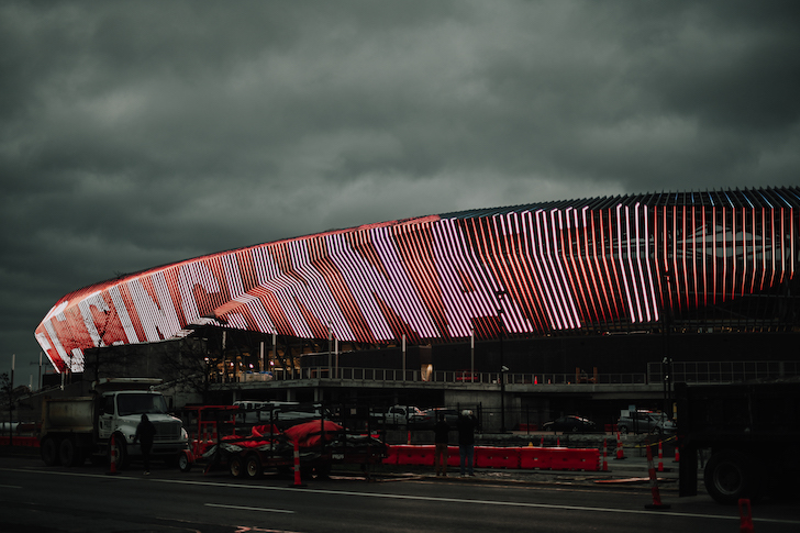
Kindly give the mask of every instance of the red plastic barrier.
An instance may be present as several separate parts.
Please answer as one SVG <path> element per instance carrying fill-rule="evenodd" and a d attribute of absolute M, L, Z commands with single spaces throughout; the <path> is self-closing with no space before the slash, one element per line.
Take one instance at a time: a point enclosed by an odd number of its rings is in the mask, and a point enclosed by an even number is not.
<path fill-rule="evenodd" d="M 593 449 L 553 449 L 552 470 L 571 470 L 598 471 L 600 460 L 599 458 L 600 454 L 599 450 Z"/>
<path fill-rule="evenodd" d="M 544 448 L 540 447 L 494 447 L 476 446 L 474 458 L 476 468 L 507 468 L 600 471 L 601 463 L 600 451 L 595 449 Z M 383 464 L 433 466 L 434 446 L 397 445 L 388 447 L 387 457 L 383 460 Z M 459 450 L 457 446 L 449 446 L 448 466 L 458 467 L 460 463 Z"/>
<path fill-rule="evenodd" d="M 456 467 L 460 466 L 460 450 L 458 446 L 448 446 L 448 456 L 447 465 L 451 467 Z"/>
<path fill-rule="evenodd" d="M 552 453 L 550 453 L 551 448 L 535 447 L 525 447 L 519 449 L 520 465 L 520 469 L 550 469 L 552 462 Z"/>
<path fill-rule="evenodd" d="M 25 436 L 13 436 L 13 446 L 26 447 L 39 447 L 39 441 L 37 437 Z M 8 436 L 2 436 L 0 439 L 0 445 L 7 445 L 11 444 Z"/>
<path fill-rule="evenodd" d="M 387 457 L 383 459 L 382 464 L 393 464 L 433 466 L 433 462 L 435 447 L 427 445 L 393 445 L 387 447 Z M 460 464 L 460 454 L 458 446 L 448 446 L 448 457 L 447 464 L 451 467 L 458 467 Z"/>
<path fill-rule="evenodd" d="M 514 469 L 519 468 L 519 447 L 492 447 L 476 446 L 474 451 L 475 459 L 475 466 L 479 468 L 510 468 Z"/>
<path fill-rule="evenodd" d="M 382 461 L 383 464 L 387 464 L 394 465 L 398 464 L 399 451 L 397 446 L 387 446 L 386 457 Z"/>
<path fill-rule="evenodd" d="M 413 445 L 400 445 L 392 447 L 397 449 L 397 464 L 406 465 L 410 465 L 433 466 L 434 452 L 434 446 L 430 445 L 415 446 Z"/>

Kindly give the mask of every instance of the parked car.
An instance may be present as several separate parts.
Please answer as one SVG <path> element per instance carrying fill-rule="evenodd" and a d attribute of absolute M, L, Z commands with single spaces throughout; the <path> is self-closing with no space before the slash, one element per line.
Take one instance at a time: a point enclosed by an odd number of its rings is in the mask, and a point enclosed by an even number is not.
<path fill-rule="evenodd" d="M 459 412 L 455 409 L 437 408 L 434 408 L 423 411 L 423 415 L 427 418 L 421 425 L 432 427 L 437 423 L 439 415 L 444 415 L 446 424 L 452 428 L 456 428 Z"/>
<path fill-rule="evenodd" d="M 301 403 L 297 402 L 265 401 L 258 401 L 247 400 L 243 401 L 236 401 L 233 405 L 239 408 L 235 418 L 239 424 L 265 424 L 274 423 L 280 430 L 301 423 L 322 418 L 329 420 L 333 417 L 329 411 L 323 410 L 320 404 Z"/>
<path fill-rule="evenodd" d="M 676 431 L 676 424 L 670 420 L 665 413 L 639 410 L 640 411 L 633 411 L 623 410 L 617 424 L 618 431 L 622 434 L 633 433 L 674 434 Z"/>
<path fill-rule="evenodd" d="M 570 415 L 561 417 L 553 421 L 545 423 L 542 428 L 546 431 L 558 431 L 576 433 L 595 432 L 597 431 L 597 427 L 595 423 L 585 418 L 574 415 Z"/>
<path fill-rule="evenodd" d="M 374 412 L 370 415 L 375 422 L 389 426 L 401 426 L 399 425 L 419 426 L 424 425 L 430 421 L 430 417 L 424 414 L 419 408 L 412 406 L 395 405 L 391 407 L 385 412 Z"/>

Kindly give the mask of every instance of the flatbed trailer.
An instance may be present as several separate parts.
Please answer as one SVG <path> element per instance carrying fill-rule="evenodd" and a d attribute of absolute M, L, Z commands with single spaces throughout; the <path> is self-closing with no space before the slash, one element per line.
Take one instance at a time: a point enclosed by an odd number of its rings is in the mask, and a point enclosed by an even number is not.
<path fill-rule="evenodd" d="M 679 496 L 692 496 L 698 493 L 698 461 L 706 458 L 703 477 L 706 490 L 718 503 L 735 504 L 739 499 L 746 498 L 754 501 L 771 494 L 787 494 L 796 490 L 797 478 L 800 473 L 800 379 L 790 379 L 713 385 L 675 384 L 678 414 L 678 441 L 680 454 L 679 473 Z"/>
<path fill-rule="evenodd" d="M 182 470 L 187 471 L 195 464 L 204 464 L 207 472 L 215 468 L 227 468 L 233 477 L 259 478 L 267 471 L 290 473 L 294 465 L 295 443 L 298 452 L 301 471 L 306 478 L 312 475 L 327 476 L 335 464 L 359 464 L 367 477 L 371 465 L 378 464 L 386 457 L 388 448 L 377 435 L 349 430 L 337 423 L 323 418 L 309 420 L 281 429 L 276 424 L 242 425 L 236 422 L 244 418 L 238 406 L 200 406 L 186 408 L 192 420 L 189 425 L 192 429 L 190 450 L 180 464 Z"/>

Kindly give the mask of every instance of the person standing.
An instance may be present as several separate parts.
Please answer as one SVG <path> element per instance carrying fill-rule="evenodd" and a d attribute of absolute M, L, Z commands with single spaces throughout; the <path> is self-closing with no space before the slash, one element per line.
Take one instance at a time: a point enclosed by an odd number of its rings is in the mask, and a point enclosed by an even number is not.
<path fill-rule="evenodd" d="M 439 413 L 437 422 L 434 427 L 434 434 L 435 450 L 434 463 L 436 476 L 442 475 L 446 478 L 447 464 L 449 455 L 448 451 L 449 437 L 449 426 L 445 420 L 444 414 Z"/>
<path fill-rule="evenodd" d="M 155 426 L 148 418 L 146 414 L 142 414 L 140 422 L 137 426 L 133 442 L 140 442 L 142 456 L 144 464 L 144 475 L 150 475 L 150 466 L 149 457 L 157 430 Z"/>
<path fill-rule="evenodd" d="M 475 476 L 473 468 L 475 419 L 472 411 L 464 410 L 460 415 L 457 422 L 458 438 L 460 457 L 460 473 L 463 478 L 468 472 L 469 476 Z"/>

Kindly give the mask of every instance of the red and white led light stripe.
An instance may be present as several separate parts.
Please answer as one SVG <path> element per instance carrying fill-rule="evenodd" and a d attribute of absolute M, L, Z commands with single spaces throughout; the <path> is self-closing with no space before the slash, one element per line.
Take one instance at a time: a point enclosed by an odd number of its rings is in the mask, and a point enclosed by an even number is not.
<path fill-rule="evenodd" d="M 791 192 L 791 201 L 762 193 L 712 206 L 674 202 L 652 207 L 642 200 L 597 208 L 588 205 L 510 210 L 492 215 L 444 219 L 433 216 L 396 223 L 386 223 L 255 246 L 194 259 L 103 283 L 64 296 L 36 329 L 37 339 L 57 369 L 82 367 L 82 350 L 92 346 L 154 341 L 171 337 L 205 316 L 221 316 L 230 327 L 309 338 L 324 338 L 330 334 L 343 341 L 387 342 L 405 335 L 410 341 L 464 339 L 474 330 L 477 338 L 495 338 L 500 334 L 536 334 L 608 324 L 657 322 L 664 306 L 684 310 L 726 300 L 756 290 L 764 290 L 794 276 L 797 192 Z"/>

